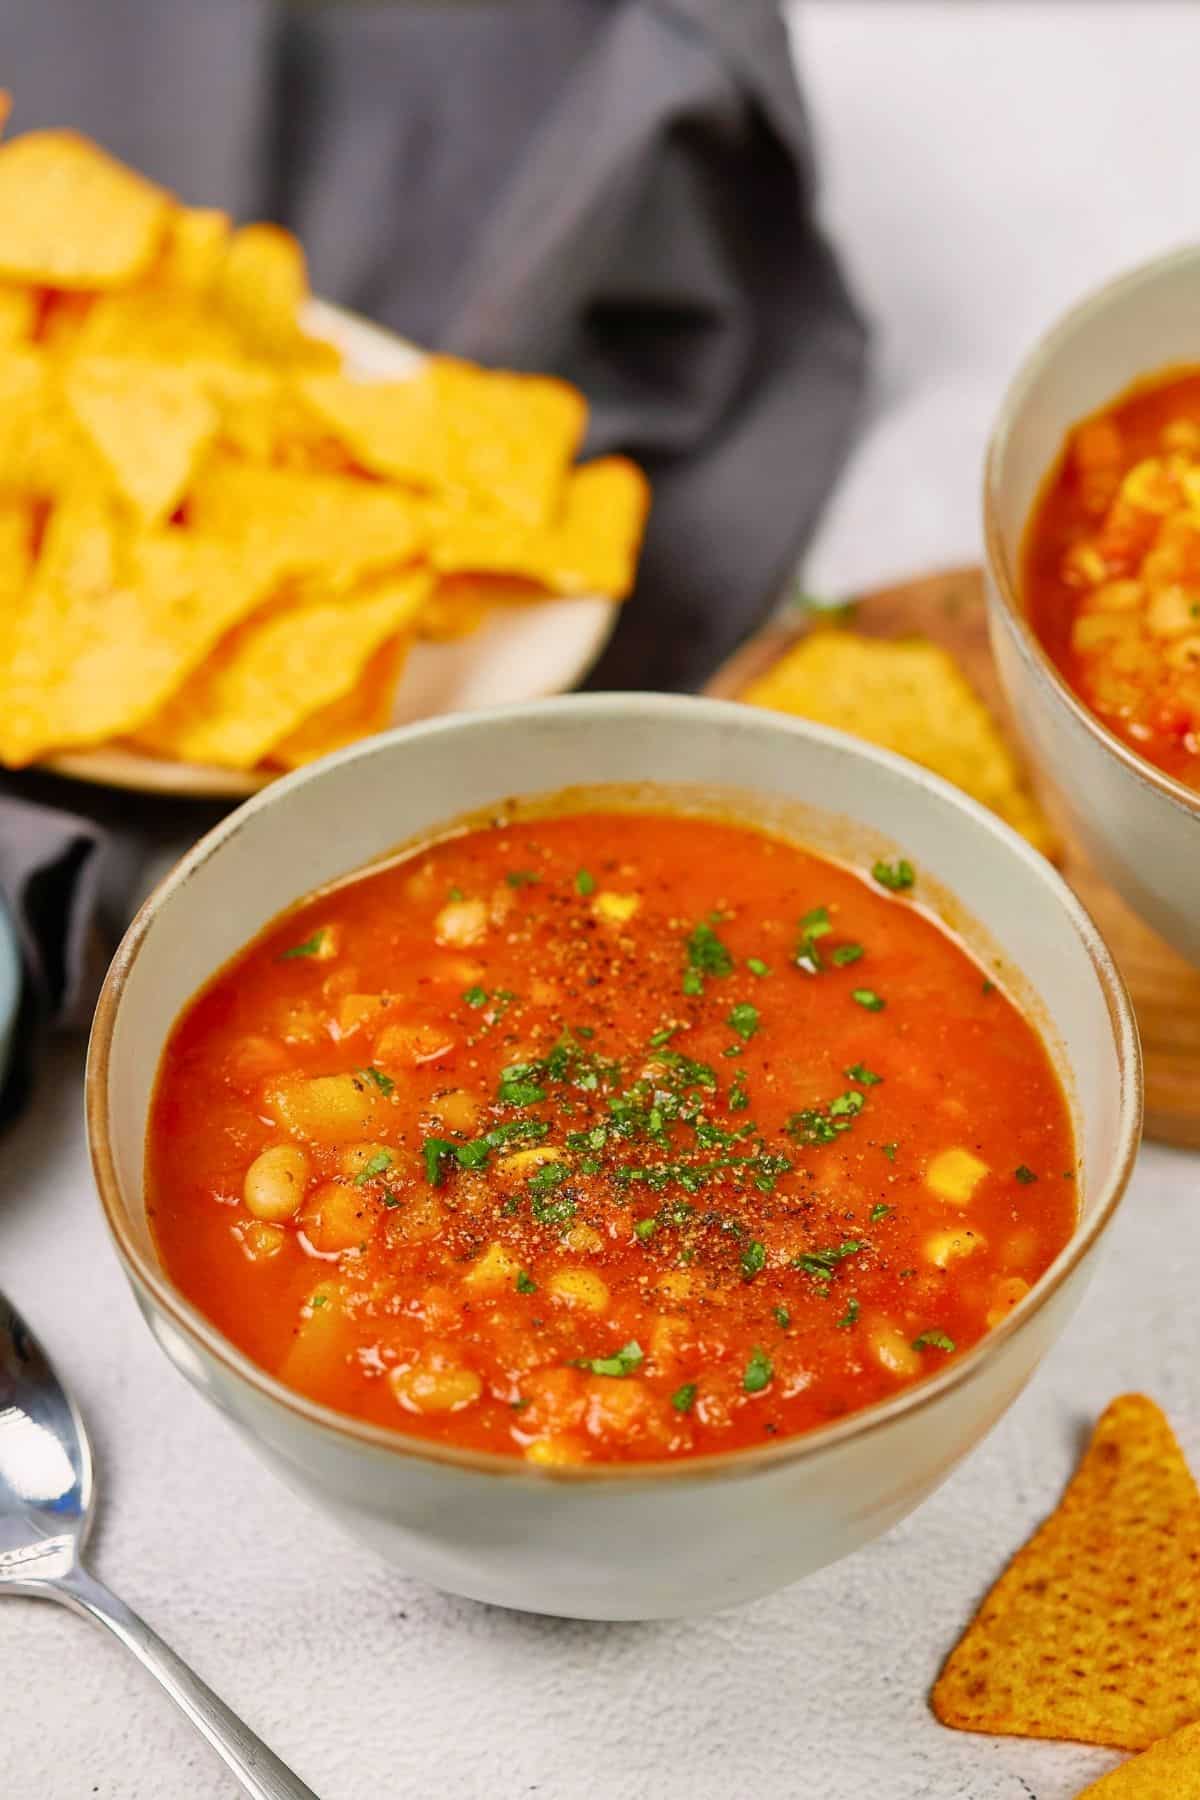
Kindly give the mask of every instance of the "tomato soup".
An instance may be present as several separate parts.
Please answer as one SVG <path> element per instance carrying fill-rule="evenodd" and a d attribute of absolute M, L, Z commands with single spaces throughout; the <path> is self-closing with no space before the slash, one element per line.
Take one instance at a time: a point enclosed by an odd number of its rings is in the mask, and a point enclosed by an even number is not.
<path fill-rule="evenodd" d="M 1069 684 L 1105 724 L 1148 760 L 1189 785 L 1200 788 L 1200 370 L 1190 370 L 1140 386 L 1075 429 L 1036 506 L 1025 543 L 1023 585 L 1031 621 Z"/>
<path fill-rule="evenodd" d="M 554 1464 L 688 1456 L 764 1443 L 840 1418 L 937 1370 L 1005 1317 L 1067 1241 L 1076 1220 L 1075 1154 L 1066 1101 L 1040 1037 L 1002 988 L 922 906 L 922 874 L 903 860 L 853 870 L 759 831 L 694 815 L 593 811 L 471 828 L 320 894 L 273 924 L 187 1007 L 167 1043 L 148 1130 L 148 1202 L 161 1257 L 176 1285 L 252 1358 L 304 1395 L 400 1432 Z"/>

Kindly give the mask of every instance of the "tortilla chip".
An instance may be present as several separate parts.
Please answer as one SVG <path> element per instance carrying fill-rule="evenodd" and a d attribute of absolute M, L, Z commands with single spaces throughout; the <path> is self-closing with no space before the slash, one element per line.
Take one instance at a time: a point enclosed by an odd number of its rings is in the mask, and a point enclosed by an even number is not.
<path fill-rule="evenodd" d="M 444 508 L 435 532 L 432 560 L 442 572 L 504 573 L 524 577 L 560 594 L 595 594 L 621 600 L 632 588 L 650 493 L 645 476 L 631 461 L 613 456 L 581 466 L 567 478 L 561 513 L 548 527 L 533 528 L 492 508 Z"/>
<path fill-rule="evenodd" d="M 268 608 L 233 632 L 208 662 L 135 737 L 139 747 L 182 760 L 234 768 L 252 768 L 315 712 L 341 699 L 357 684 L 375 651 L 411 624 L 428 592 L 429 576 L 422 570 L 385 578 L 346 594 L 305 590 Z"/>
<path fill-rule="evenodd" d="M 49 519 L 33 578 L 14 613 L 9 643 L 0 648 L 0 760 L 18 767 L 51 750 L 95 744 L 131 732 L 158 709 L 228 630 L 253 609 L 278 578 L 271 561 L 239 554 L 198 534 L 170 528 L 123 540 L 110 509 L 89 496 L 59 505 Z"/>
<path fill-rule="evenodd" d="M 74 346 L 79 354 L 112 356 L 125 355 L 165 360 L 187 361 L 195 359 L 237 361 L 242 359 L 242 343 L 234 326 L 199 296 L 145 287 L 98 296 L 80 323 Z"/>
<path fill-rule="evenodd" d="M 147 525 L 160 522 L 177 508 L 201 454 L 217 432 L 218 412 L 193 370 L 135 357 L 101 358 L 73 359 L 64 380 L 65 397 L 73 416 L 109 470 L 118 493 Z"/>
<path fill-rule="evenodd" d="M 230 217 L 220 209 L 178 206 L 171 212 L 161 253 L 152 271 L 154 285 L 205 296 L 211 291 L 224 263 L 230 239 Z"/>
<path fill-rule="evenodd" d="M 366 571 L 402 567 L 424 547 L 426 527 L 418 502 L 380 484 L 333 475 L 259 466 L 213 455 L 200 471 L 188 501 L 188 518 L 196 528 L 215 536 L 244 541 L 261 538 L 273 545 L 283 565 L 295 571 L 322 569 L 332 581 L 348 584 Z"/>
<path fill-rule="evenodd" d="M 1089 1786 L 1078 1796 L 1079 1800 L 1147 1800 L 1200 1800 L 1200 1724 L 1194 1724 L 1170 1735 Z"/>
<path fill-rule="evenodd" d="M 96 145 L 71 131 L 30 132 L 0 146 L 0 275 L 62 289 L 110 288 L 133 281 L 153 260 L 166 225 L 170 202 L 165 192 L 110 157 Z"/>
<path fill-rule="evenodd" d="M 39 289 L 3 281 L 0 285 L 0 345 L 30 344 L 38 326 L 42 305 L 42 297 Z"/>
<path fill-rule="evenodd" d="M 357 684 L 344 695 L 310 716 L 297 729 L 275 744 L 267 759 L 275 767 L 296 768 L 345 745 L 384 730 L 392 724 L 395 693 L 410 641 L 399 637 L 386 642 L 369 660 Z"/>
<path fill-rule="evenodd" d="M 483 625 L 496 607 L 541 603 L 554 597 L 546 587 L 521 577 L 470 573 L 440 576 L 418 622 L 417 635 L 424 640 L 438 642 L 451 641 L 468 636 Z"/>
<path fill-rule="evenodd" d="M 996 813 L 1045 853 L 1054 850 L 1054 836 L 1025 782 L 1018 763 L 993 718 L 946 649 L 922 639 L 888 640 L 869 638 L 848 630 L 820 627 L 804 637 L 740 697 L 747 702 L 797 715 L 837 728 L 901 754 L 949 780 Z"/>
<path fill-rule="evenodd" d="M 930 1703 L 943 1724 L 974 1731 L 1067 1739 L 1137 1750 L 1200 1717 L 1200 1496 L 1165 1417 L 1151 1400 L 1127 1394 L 1108 1407 L 1059 1506 L 999 1578 L 938 1677 Z"/>
<path fill-rule="evenodd" d="M 585 399 L 575 388 L 558 379 L 487 370 L 448 357 L 427 357 L 411 377 L 400 381 L 357 381 L 347 376 L 314 376 L 302 379 L 298 391 L 362 468 L 434 491 L 477 497 L 534 525 L 545 523 L 557 511 L 566 474 L 581 439 L 588 415 Z"/>
<path fill-rule="evenodd" d="M 303 249 L 293 234 L 274 224 L 251 224 L 234 233 L 218 275 L 214 299 L 237 330 L 242 340 L 258 354 L 274 358 L 294 356 L 306 343 L 300 324 L 301 313 L 310 293 Z"/>
<path fill-rule="evenodd" d="M 84 491 L 100 496 L 108 489 L 110 479 L 101 460 L 70 414 L 58 389 L 52 365 L 36 349 L 0 351 L 0 487 L 45 497 L 59 497 Z"/>
<path fill-rule="evenodd" d="M 95 303 L 95 296 L 84 293 L 51 292 L 46 297 L 37 336 L 39 348 L 53 355 L 68 355 L 74 349 L 89 313 Z"/>

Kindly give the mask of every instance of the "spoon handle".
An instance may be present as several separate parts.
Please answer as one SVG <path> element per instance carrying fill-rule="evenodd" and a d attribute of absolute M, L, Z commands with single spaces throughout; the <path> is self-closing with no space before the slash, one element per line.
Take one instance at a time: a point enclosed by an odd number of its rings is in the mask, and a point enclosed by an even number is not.
<path fill-rule="evenodd" d="M 77 1564 L 70 1572 L 43 1589 L 77 1611 L 106 1626 L 158 1680 L 226 1764 L 253 1800 L 319 1800 L 316 1796 L 172 1650 L 144 1621 L 85 1569 Z"/>

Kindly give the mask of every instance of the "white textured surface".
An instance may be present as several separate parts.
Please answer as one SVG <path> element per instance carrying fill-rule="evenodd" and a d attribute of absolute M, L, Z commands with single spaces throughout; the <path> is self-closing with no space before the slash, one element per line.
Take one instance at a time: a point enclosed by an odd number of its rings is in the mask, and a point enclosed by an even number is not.
<path fill-rule="evenodd" d="M 575 1800 L 795 1800 L 1064 1800 L 1113 1760 L 1103 1752 L 946 1733 L 925 1712 L 924 1693 L 977 1595 L 1057 1495 L 1087 1423 L 1116 1391 L 1143 1385 L 1167 1406 L 1200 1467 L 1200 1413 L 1197 1408 L 1200 1158 L 1146 1150 L 1102 1271 L 1066 1340 L 982 1451 L 915 1517 L 880 1544 L 802 1586 L 732 1615 L 671 1626 L 582 1626 L 522 1618 L 439 1597 L 384 1570 L 276 1484 L 157 1354 L 120 1277 L 93 1199 L 80 1122 L 78 1050 L 63 1050 L 45 1074 L 35 1110 L 0 1143 L 0 1278 L 69 1373 L 94 1428 L 104 1505 L 93 1557 L 98 1572 L 171 1640 L 327 1800 L 503 1800 L 527 1794 Z M 975 554 L 978 451 L 1007 368 L 1047 316 L 1098 277 L 1195 232 L 1193 72 L 1200 57 L 1200 13 L 1164 4 L 830 4 L 806 6 L 797 35 L 826 156 L 826 208 L 878 326 L 882 381 L 874 416 L 812 557 L 809 580 L 832 591 Z M 205 1751 L 118 1649 L 78 1620 L 38 1602 L 0 1602 L 0 1793 L 15 1800 L 216 1800 L 233 1792 Z"/>

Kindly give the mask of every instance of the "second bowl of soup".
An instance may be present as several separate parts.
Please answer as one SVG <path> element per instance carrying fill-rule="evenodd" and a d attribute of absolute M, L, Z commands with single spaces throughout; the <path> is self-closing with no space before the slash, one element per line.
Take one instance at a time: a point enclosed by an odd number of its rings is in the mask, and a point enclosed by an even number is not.
<path fill-rule="evenodd" d="M 1071 1306 L 1127 1174 L 1138 1125 L 1137 1051 L 1119 982 L 1087 921 L 1049 866 L 992 819 L 936 780 L 830 733 L 714 703 L 637 698 L 561 702 L 396 734 L 268 791 L 201 845 L 152 901 L 117 958 L 98 1017 L 90 1074 L 90 1121 L 102 1196 L 138 1296 L 165 1349 L 286 1474 L 404 1566 L 456 1591 L 541 1610 L 614 1617 L 659 1615 L 729 1603 L 796 1577 L 887 1527 L 942 1477 L 1013 1397 Z"/>

